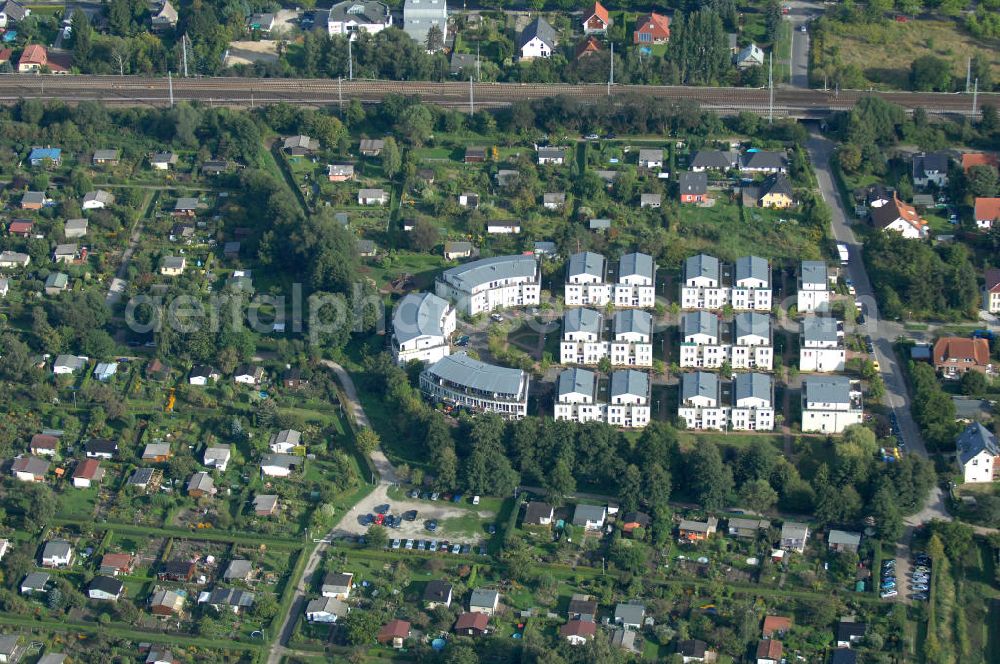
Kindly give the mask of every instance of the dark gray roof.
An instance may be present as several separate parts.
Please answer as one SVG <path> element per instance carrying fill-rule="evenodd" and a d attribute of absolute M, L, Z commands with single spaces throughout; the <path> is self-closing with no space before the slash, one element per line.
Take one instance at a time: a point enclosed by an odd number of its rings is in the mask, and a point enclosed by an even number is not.
<path fill-rule="evenodd" d="M 761 150 L 759 151 L 746 153 L 743 158 L 743 167 L 747 169 L 784 169 L 787 165 L 787 158 L 784 152 L 765 151 Z"/>
<path fill-rule="evenodd" d="M 381 2 L 357 0 L 349 0 L 333 5 L 329 11 L 329 20 L 336 22 L 347 22 L 353 20 L 361 24 L 380 24 L 385 22 L 389 15 L 389 8 Z"/>
<path fill-rule="evenodd" d="M 589 370 L 578 368 L 571 368 L 565 370 L 560 374 L 558 384 L 558 395 L 561 397 L 568 394 L 579 393 L 587 395 L 594 396 L 596 389 L 596 374 Z"/>
<path fill-rule="evenodd" d="M 943 152 L 933 152 L 931 153 L 921 153 L 914 156 L 912 164 L 912 175 L 916 178 L 924 177 L 928 173 L 948 173 L 949 157 L 947 153 Z"/>
<path fill-rule="evenodd" d="M 828 283 L 827 268 L 826 263 L 822 261 L 802 261 L 800 270 L 802 283 L 807 284 L 820 284 L 824 285 Z"/>
<path fill-rule="evenodd" d="M 423 601 L 436 602 L 445 602 L 451 597 L 453 588 L 452 584 L 442 580 L 434 579 L 427 583 L 423 596 Z"/>
<path fill-rule="evenodd" d="M 784 194 L 790 197 L 793 197 L 793 188 L 790 179 L 783 173 L 775 173 L 766 178 L 760 189 L 760 196 L 762 197 L 767 194 Z"/>
<path fill-rule="evenodd" d="M 44 590 L 51 577 L 50 573 L 40 572 L 32 572 L 27 574 L 20 584 L 20 587 L 35 591 L 39 591 Z"/>
<path fill-rule="evenodd" d="M 827 403 L 850 403 L 850 381 L 848 377 L 836 375 L 834 376 L 806 376 L 803 381 L 803 393 L 808 402 Z"/>
<path fill-rule="evenodd" d="M 838 339 L 838 322 L 836 319 L 823 316 L 806 316 L 802 322 L 802 335 L 804 340 L 808 342 L 836 342 Z"/>
<path fill-rule="evenodd" d="M 829 531 L 828 538 L 828 544 L 833 545 L 842 545 L 859 546 L 862 537 L 862 533 L 833 529 Z"/>
<path fill-rule="evenodd" d="M 717 374 L 706 372 L 692 372 L 683 374 L 681 388 L 681 402 L 683 403 L 694 397 L 705 397 L 713 399 L 717 401 L 719 398 L 719 383 Z"/>
<path fill-rule="evenodd" d="M 993 456 L 1000 456 L 1000 446 L 995 435 L 979 422 L 974 422 L 966 427 L 957 439 L 956 444 L 957 453 L 960 463 L 964 465 L 978 454 L 984 451 Z"/>
<path fill-rule="evenodd" d="M 685 262 L 684 278 L 686 280 L 698 277 L 706 277 L 718 281 L 720 277 L 720 271 L 719 260 L 715 257 L 704 254 L 697 254 L 699 255 L 689 257 Z"/>
<path fill-rule="evenodd" d="M 663 161 L 663 150 L 654 148 L 646 148 L 644 149 L 640 149 L 638 158 L 639 162 L 656 161 Z"/>
<path fill-rule="evenodd" d="M 295 455 L 275 453 L 269 453 L 263 455 L 261 459 L 260 466 L 275 466 L 287 468 L 291 468 L 302 465 L 303 459 L 302 457 Z"/>
<path fill-rule="evenodd" d="M 644 253 L 633 252 L 623 255 L 619 261 L 619 269 L 618 276 L 619 282 L 623 277 L 637 275 L 645 277 L 652 280 L 654 276 L 654 264 L 652 256 Z"/>
<path fill-rule="evenodd" d="M 614 616 L 616 622 L 620 622 L 628 624 L 642 624 L 645 614 L 645 608 L 643 604 L 624 603 L 620 603 L 616 606 Z"/>
<path fill-rule="evenodd" d="M 633 395 L 645 398 L 649 396 L 650 388 L 649 377 L 647 373 L 635 370 L 629 369 L 627 370 L 620 370 L 612 372 L 610 394 L 613 397 L 623 395 Z"/>
<path fill-rule="evenodd" d="M 556 40 L 556 31 L 544 18 L 538 17 L 526 26 L 518 38 L 518 47 L 519 49 L 536 37 L 551 48 L 555 46 Z"/>
<path fill-rule="evenodd" d="M 442 320 L 450 305 L 447 301 L 431 293 L 413 293 L 406 296 L 397 303 L 393 315 L 393 332 L 396 339 L 400 344 L 421 336 L 443 336 L 444 332 L 441 326 Z"/>
<path fill-rule="evenodd" d="M 692 168 L 708 168 L 720 170 L 727 170 L 732 168 L 733 160 L 729 154 L 718 150 L 700 150 L 694 157 L 690 164 Z"/>
<path fill-rule="evenodd" d="M 717 316 L 705 311 L 696 311 L 683 314 L 682 319 L 682 333 L 683 337 L 696 334 L 706 334 L 716 338 L 719 336 L 719 322 Z"/>
<path fill-rule="evenodd" d="M 254 602 L 254 594 L 243 590 L 233 589 L 216 588 L 210 593 L 207 601 L 210 604 L 217 605 L 232 606 L 244 608 L 251 607 Z"/>
<path fill-rule="evenodd" d="M 700 640 L 689 639 L 677 642 L 677 652 L 685 657 L 691 657 L 703 659 L 705 655 L 707 646 L 705 642 Z"/>
<path fill-rule="evenodd" d="M 450 73 L 457 73 L 467 68 L 471 68 L 475 67 L 477 56 L 473 54 L 458 53 L 455 51 L 452 55 L 450 63 Z"/>
<path fill-rule="evenodd" d="M 766 400 L 770 403 L 772 401 L 773 385 L 772 378 L 770 375 L 758 373 L 741 373 L 735 375 L 733 380 L 734 384 L 734 393 L 736 402 L 746 398 L 757 398 Z"/>
<path fill-rule="evenodd" d="M 553 508 L 549 503 L 537 502 L 528 502 L 525 507 L 525 514 L 523 523 L 539 525 L 542 518 L 551 518 L 553 515 Z"/>
<path fill-rule="evenodd" d="M 583 274 L 595 276 L 603 281 L 606 273 L 606 260 L 603 255 L 592 252 L 580 252 L 570 256 L 567 273 L 567 277 Z"/>
<path fill-rule="evenodd" d="M 120 595 L 124 588 L 124 584 L 121 580 L 108 576 L 100 575 L 94 577 L 89 585 L 88 590 L 92 590 L 101 591 L 111 595 Z"/>
<path fill-rule="evenodd" d="M 770 321 L 770 316 L 755 312 L 746 312 L 737 314 L 734 318 L 735 337 L 738 339 L 746 334 L 758 335 L 763 337 L 769 339 L 771 330 Z"/>
<path fill-rule="evenodd" d="M 848 648 L 841 648 L 832 650 L 832 656 L 829 664 L 856 664 L 857 660 L 857 652 Z"/>
<path fill-rule="evenodd" d="M 537 272 L 537 263 L 534 257 L 522 255 L 502 256 L 482 259 L 451 268 L 443 272 L 440 279 L 460 290 L 469 291 L 479 286 L 494 281 L 521 277 L 526 278 L 535 276 Z"/>
<path fill-rule="evenodd" d="M 597 310 L 582 308 L 574 308 L 565 313 L 563 323 L 563 329 L 564 333 L 575 332 L 583 332 L 596 334 L 600 337 L 602 330 L 602 316 Z"/>
<path fill-rule="evenodd" d="M 17 21 L 23 21 L 28 15 L 28 9 L 23 5 L 12 0 L 8 0 L 4 5 L 4 11 L 8 18 Z"/>
<path fill-rule="evenodd" d="M 44 545 L 42 552 L 42 558 L 44 559 L 52 557 L 65 557 L 71 553 L 71 546 L 69 542 L 65 540 L 51 540 Z"/>
<path fill-rule="evenodd" d="M 565 149 L 558 147 L 540 147 L 537 151 L 537 155 L 539 158 L 554 159 L 565 159 Z"/>
<path fill-rule="evenodd" d="M 707 190 L 707 174 L 703 171 L 699 172 L 684 172 L 680 174 L 679 183 L 679 190 L 682 195 L 687 194 L 704 194 Z"/>
<path fill-rule="evenodd" d="M 746 279 L 756 279 L 763 280 L 769 287 L 770 283 L 770 273 L 768 261 L 763 258 L 755 256 L 744 256 L 737 259 L 735 266 L 735 281 L 738 283 Z"/>
<path fill-rule="evenodd" d="M 494 607 L 499 597 L 499 593 L 495 590 L 491 589 L 485 589 L 477 588 L 472 591 L 470 598 L 470 607 Z"/>
<path fill-rule="evenodd" d="M 652 335 L 653 320 L 651 314 L 647 311 L 636 309 L 629 309 L 616 312 L 614 318 L 614 334 L 634 333 L 638 333 L 646 335 Z"/>
<path fill-rule="evenodd" d="M 234 559 L 228 565 L 222 577 L 228 580 L 240 580 L 248 577 L 252 573 L 253 569 L 251 561 L 244 559 Z"/>
<path fill-rule="evenodd" d="M 588 521 L 600 521 L 604 519 L 606 515 L 606 507 L 595 505 L 577 504 L 574 510 L 573 525 L 583 525 Z"/>
<path fill-rule="evenodd" d="M 514 369 L 487 364 L 471 358 L 464 353 L 457 353 L 443 358 L 426 370 L 432 376 L 460 386 L 486 393 L 493 393 L 509 395 L 519 395 L 525 380 L 525 373 L 518 369 Z"/>

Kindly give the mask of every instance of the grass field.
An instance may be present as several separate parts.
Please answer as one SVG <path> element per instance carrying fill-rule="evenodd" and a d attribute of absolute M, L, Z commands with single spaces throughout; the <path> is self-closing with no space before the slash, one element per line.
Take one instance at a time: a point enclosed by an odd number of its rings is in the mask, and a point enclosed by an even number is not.
<path fill-rule="evenodd" d="M 840 62 L 844 65 L 857 65 L 872 84 L 880 88 L 908 89 L 910 64 L 918 57 L 930 55 L 952 61 L 953 73 L 964 81 L 967 59 L 978 53 L 985 55 L 991 62 L 994 80 L 1000 79 L 1000 40 L 983 41 L 974 39 L 956 21 L 928 20 L 915 20 L 904 23 L 894 22 L 846 24 L 832 21 L 826 23 L 831 33 L 824 50 L 824 60 Z"/>

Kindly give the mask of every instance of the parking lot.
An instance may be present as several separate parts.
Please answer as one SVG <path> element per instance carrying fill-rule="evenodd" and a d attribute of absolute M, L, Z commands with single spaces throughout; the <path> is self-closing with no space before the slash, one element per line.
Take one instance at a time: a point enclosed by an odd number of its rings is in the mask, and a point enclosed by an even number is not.
<path fill-rule="evenodd" d="M 361 523 L 360 519 L 365 515 L 375 513 L 376 507 L 386 504 L 390 505 L 389 515 L 399 516 L 410 510 L 417 510 L 417 518 L 413 521 L 403 520 L 398 527 L 388 528 L 387 533 L 390 543 L 395 539 L 435 539 L 439 541 L 447 540 L 451 542 L 474 544 L 484 541 L 490 537 L 485 528 L 495 520 L 495 513 L 490 510 L 472 508 L 468 503 L 468 497 L 461 506 L 450 502 L 415 499 L 395 500 L 388 497 L 388 485 L 379 485 L 376 489 L 347 513 L 334 530 L 334 537 L 358 536 L 367 533 L 369 526 Z M 428 520 L 437 520 L 438 526 L 435 532 L 426 531 L 424 524 Z M 470 524 L 478 520 L 480 525 L 469 528 Z"/>

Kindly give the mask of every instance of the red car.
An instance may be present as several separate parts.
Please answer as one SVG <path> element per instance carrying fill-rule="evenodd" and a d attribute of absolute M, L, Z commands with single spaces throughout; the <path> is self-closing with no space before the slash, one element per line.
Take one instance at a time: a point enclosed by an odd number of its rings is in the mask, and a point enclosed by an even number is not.
<path fill-rule="evenodd" d="M 384 514 L 376 514 L 374 519 L 374 523 L 377 525 L 381 526 L 384 524 L 385 516 Z"/>

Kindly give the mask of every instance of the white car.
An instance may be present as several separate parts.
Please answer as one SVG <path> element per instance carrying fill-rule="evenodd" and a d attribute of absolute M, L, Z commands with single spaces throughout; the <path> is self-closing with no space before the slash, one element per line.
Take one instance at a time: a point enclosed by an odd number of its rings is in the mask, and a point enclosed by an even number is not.
<path fill-rule="evenodd" d="M 504 318 L 501 314 L 497 313 L 493 313 L 490 317 L 493 321 L 498 322 L 503 322 Z"/>
<path fill-rule="evenodd" d="M 475 505 L 479 505 L 480 503 L 480 496 L 478 495 L 474 495 L 472 499 L 472 504 Z"/>

